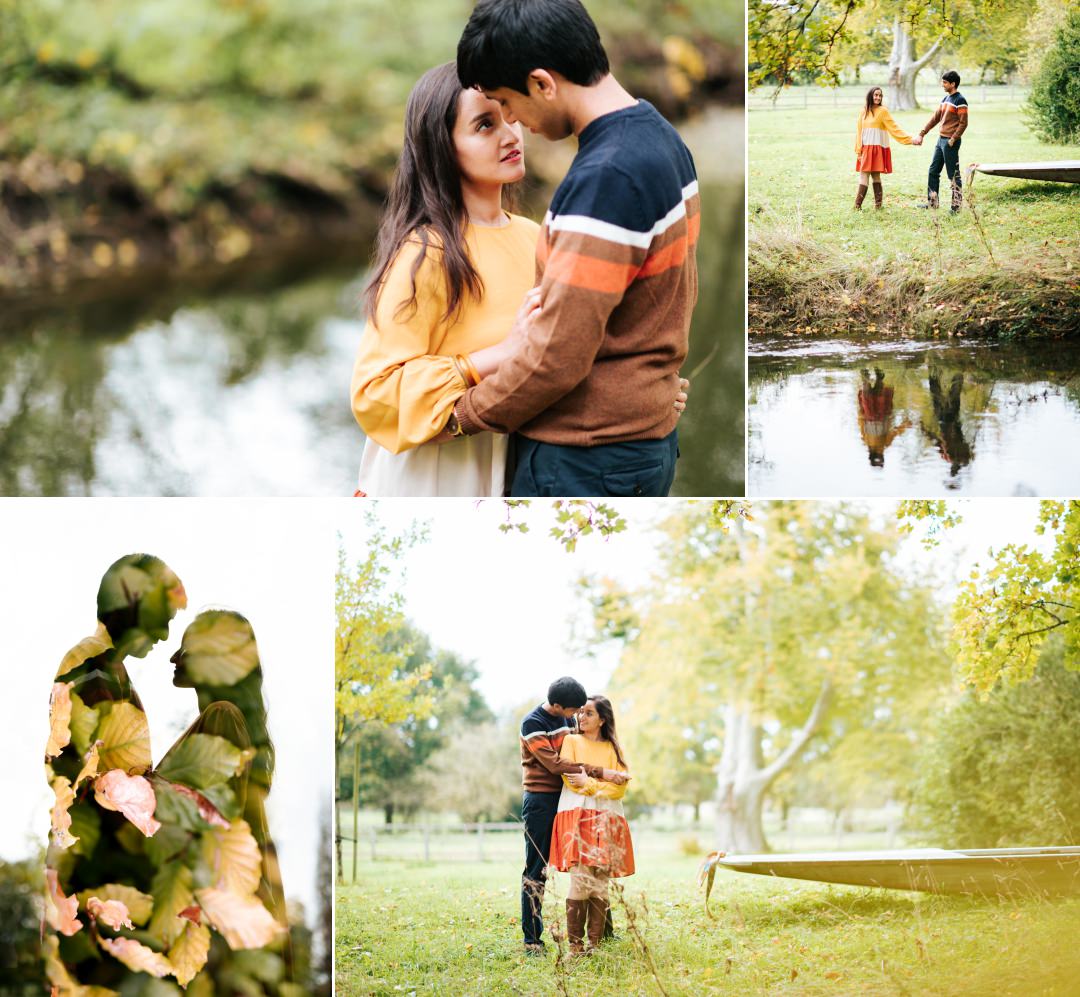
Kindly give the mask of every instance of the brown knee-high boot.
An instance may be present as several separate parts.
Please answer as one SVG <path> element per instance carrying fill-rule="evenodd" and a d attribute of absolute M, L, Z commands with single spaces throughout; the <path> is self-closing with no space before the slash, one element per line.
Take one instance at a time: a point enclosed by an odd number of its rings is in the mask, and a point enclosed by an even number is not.
<path fill-rule="evenodd" d="M 588 901 L 588 924 L 587 928 L 588 946 L 590 950 L 597 948 L 602 940 L 607 917 L 608 903 L 604 898 L 592 896 Z"/>
<path fill-rule="evenodd" d="M 567 935 L 571 955 L 579 955 L 583 953 L 583 946 L 586 916 L 589 900 L 580 900 L 566 899 L 566 913 Z"/>
<path fill-rule="evenodd" d="M 881 182 L 873 182 L 875 209 L 880 210 L 883 206 L 883 188 Z"/>
<path fill-rule="evenodd" d="M 858 185 L 854 206 L 855 210 L 861 210 L 862 204 L 867 192 L 867 185 L 863 184 Z"/>

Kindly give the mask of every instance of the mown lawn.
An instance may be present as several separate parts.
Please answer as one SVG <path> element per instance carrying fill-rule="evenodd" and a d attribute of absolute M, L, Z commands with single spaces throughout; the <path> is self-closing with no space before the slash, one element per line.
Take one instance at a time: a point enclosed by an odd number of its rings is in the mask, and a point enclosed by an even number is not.
<path fill-rule="evenodd" d="M 852 210 L 856 184 L 853 149 L 857 108 L 810 108 L 749 112 L 749 204 L 751 240 L 779 232 L 821 243 L 858 263 L 880 265 L 895 262 L 915 271 L 930 269 L 962 273 L 967 268 L 985 269 L 990 260 L 973 214 L 967 210 L 954 219 L 945 211 L 935 216 L 915 206 L 923 199 L 936 130 L 918 148 L 891 141 L 895 173 L 884 177 L 885 211 L 874 212 L 872 190 L 861 214 Z M 976 174 L 973 199 L 992 254 L 999 264 L 1049 271 L 1080 268 L 1080 185 L 1024 181 Z M 960 159 L 962 170 L 974 162 L 1005 162 L 1080 159 L 1080 145 L 1056 146 L 1041 144 L 1024 124 L 1021 105 L 972 105 L 970 125 L 962 140 Z M 913 135 L 930 119 L 932 108 L 893 114 L 901 128 Z M 947 192 L 947 176 L 942 175 L 942 190 Z M 933 221 L 940 219 L 940 237 Z"/>
<path fill-rule="evenodd" d="M 674 856 L 647 862 L 626 884 L 626 897 L 644 945 L 628 932 L 628 910 L 616 908 L 616 939 L 595 956 L 567 963 L 557 960 L 554 944 L 543 959 L 524 957 L 518 923 L 518 864 L 459 862 L 436 865 L 392 861 L 362 864 L 359 883 L 338 888 L 336 912 L 336 987 L 339 994 L 462 994 L 689 995 L 693 994 L 880 995 L 1075 995 L 1080 974 L 1080 900 L 990 901 L 820 885 L 719 873 L 708 917 L 695 882 L 697 859 Z M 567 878 L 559 875 L 545 902 L 546 923 L 565 898 Z"/>

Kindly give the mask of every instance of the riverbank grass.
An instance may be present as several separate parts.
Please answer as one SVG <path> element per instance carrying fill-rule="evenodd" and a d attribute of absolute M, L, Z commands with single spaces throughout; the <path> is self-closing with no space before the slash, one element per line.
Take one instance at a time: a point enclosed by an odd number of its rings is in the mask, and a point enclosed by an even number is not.
<path fill-rule="evenodd" d="M 990 901 L 825 885 L 718 873 L 708 916 L 695 883 L 697 858 L 671 857 L 650 863 L 626 882 L 625 904 L 615 908 L 617 938 L 592 957 L 561 964 L 550 941 L 544 958 L 524 957 L 518 923 L 517 863 L 420 864 L 390 861 L 364 865 L 359 884 L 339 887 L 336 911 L 336 985 L 339 994 L 613 994 L 822 994 L 1066 995 L 1080 974 L 1080 951 L 1070 942 L 1080 927 L 1080 901 Z M 567 877 L 558 876 L 544 903 L 546 923 L 564 900 Z"/>
<path fill-rule="evenodd" d="M 749 114 L 750 333 L 812 332 L 1025 335 L 1033 333 L 1062 334 L 1077 330 L 1075 315 L 1080 304 L 1079 185 L 1041 183 L 980 175 L 965 190 L 965 210 L 959 215 L 921 210 L 932 149 L 931 136 L 921 148 L 892 144 L 895 173 L 883 178 L 885 208 L 875 212 L 870 194 L 861 212 L 852 210 L 856 184 L 854 165 L 855 108 L 809 108 L 796 111 L 754 111 Z M 1080 159 L 1080 146 L 1048 146 L 1039 143 L 1024 126 L 1020 104 L 972 108 L 972 124 L 962 142 L 961 168 L 973 162 Z M 932 114 L 930 108 L 894 115 L 903 129 L 914 135 Z"/>

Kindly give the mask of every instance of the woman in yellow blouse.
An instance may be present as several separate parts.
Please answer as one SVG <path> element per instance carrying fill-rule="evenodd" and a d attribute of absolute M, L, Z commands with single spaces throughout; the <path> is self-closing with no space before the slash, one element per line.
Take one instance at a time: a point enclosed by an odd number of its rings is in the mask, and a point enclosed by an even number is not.
<path fill-rule="evenodd" d="M 486 496 L 503 494 L 506 437 L 485 433 L 450 440 L 445 430 L 455 402 L 469 386 L 495 371 L 522 343 L 532 314 L 540 303 L 534 285 L 538 224 L 505 209 L 513 204 L 513 186 L 526 175 L 521 124 L 505 121 L 499 103 L 476 90 L 461 90 L 454 62 L 429 70 L 414 86 L 406 108 L 404 145 L 379 231 L 372 273 L 365 295 L 367 321 L 355 362 L 351 387 L 353 414 L 367 436 L 361 462 L 358 493 L 374 496 Z M 680 392 L 674 404 L 681 413 L 687 396 Z"/>
<path fill-rule="evenodd" d="M 913 138 L 899 127 L 883 103 L 883 90 L 879 87 L 872 87 L 867 93 L 864 107 L 861 111 L 857 123 L 855 149 L 857 159 L 856 170 L 860 175 L 854 208 L 860 211 L 869 183 L 873 184 L 876 210 L 883 207 L 883 192 L 880 175 L 892 173 L 892 160 L 889 145 L 889 134 L 905 145 L 921 145 L 921 138 Z"/>
<path fill-rule="evenodd" d="M 586 929 L 589 949 L 598 946 L 603 935 L 609 905 L 608 888 L 610 878 L 633 875 L 635 868 L 632 841 L 621 803 L 626 786 L 578 775 L 563 775 L 563 785 L 552 833 L 550 863 L 562 871 L 571 873 L 571 882 L 566 903 L 567 934 L 571 952 L 578 955 L 583 951 Z M 595 695 L 588 700 L 577 715 L 579 733 L 568 735 L 562 740 L 560 758 L 629 773 L 617 736 L 612 705 L 606 697 Z"/>

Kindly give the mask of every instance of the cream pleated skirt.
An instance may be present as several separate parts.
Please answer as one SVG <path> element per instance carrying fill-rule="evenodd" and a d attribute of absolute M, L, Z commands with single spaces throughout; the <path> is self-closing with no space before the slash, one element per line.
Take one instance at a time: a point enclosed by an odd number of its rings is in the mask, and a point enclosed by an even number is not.
<path fill-rule="evenodd" d="M 481 433 L 437 444 L 427 444 L 396 454 L 391 453 L 369 439 L 365 441 L 358 479 L 359 491 L 369 497 L 421 497 L 446 496 L 469 497 L 494 497 L 503 496 L 507 448 L 507 436 L 499 434 Z"/>

